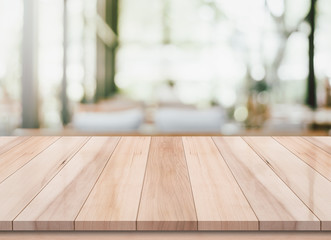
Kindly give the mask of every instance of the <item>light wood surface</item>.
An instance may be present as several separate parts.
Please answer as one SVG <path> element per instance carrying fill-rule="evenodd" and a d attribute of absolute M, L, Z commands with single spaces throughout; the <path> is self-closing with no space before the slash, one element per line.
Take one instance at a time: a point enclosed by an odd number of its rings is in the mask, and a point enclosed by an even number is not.
<path fill-rule="evenodd" d="M 235 137 L 213 137 L 214 141 L 229 167 L 234 174 L 245 195 L 250 203 L 260 222 L 260 230 L 320 230 L 320 222 L 316 217 L 302 202 L 266 164 L 261 159 L 249 146 L 243 139 Z"/>
<path fill-rule="evenodd" d="M 323 150 L 312 143 L 300 137 L 274 137 L 276 140 L 297 156 L 304 161 L 313 168 L 331 181 L 331 155 Z"/>
<path fill-rule="evenodd" d="M 50 145 L 56 141 L 60 137 L 35 137 L 23 141 L 10 151 L 6 151 L 6 152 L 0 155 L 0 183 L 36 156 Z M 11 145 L 20 141 L 16 140 L 12 140 L 10 144 Z"/>
<path fill-rule="evenodd" d="M 330 137 L 318 137 L 314 136 L 316 137 L 303 137 L 307 140 L 311 142 L 322 149 L 330 154 L 331 154 L 331 141 Z"/>
<path fill-rule="evenodd" d="M 247 232 L 242 232 L 6 232 L 0 233 L 0 240 L 129 240 L 127 239 L 134 240 L 330 240 L 331 236 L 331 232 Z"/>
<path fill-rule="evenodd" d="M 331 183 L 312 168 L 289 151 L 286 148 L 270 137 L 245 137 L 246 142 L 258 153 L 261 157 L 274 171 L 295 193 L 315 214 L 321 221 L 321 226 L 322 230 L 331 230 Z"/>
<path fill-rule="evenodd" d="M 30 236 L 33 240 L 43 236 L 51 239 L 71 237 L 85 239 L 101 237 L 115 239 L 128 237 L 146 239 L 169 239 L 193 239 L 198 236 L 197 231 L 205 231 L 206 235 L 198 235 L 210 239 L 226 236 L 232 237 L 235 235 L 214 235 L 206 231 L 244 231 L 246 237 L 250 236 L 255 239 L 265 239 L 268 235 L 246 232 L 271 230 L 316 231 L 314 235 L 292 235 L 293 239 L 308 236 L 331 237 L 330 235 L 318 235 L 318 231 L 331 231 L 331 181 L 328 179 L 331 159 L 329 149 L 331 137 L 213 137 L 209 136 L 201 137 L 194 136 L 180 137 L 83 137 L 0 137 L 0 199 L 0 238 L 4 236 L 10 238 Z M 91 231 L 185 231 L 184 235 L 173 233 L 162 235 L 143 233 L 137 235 L 109 233 L 79 235 L 79 231 Z M 46 235 L 21 235 L 14 233 L 21 230 L 48 231 Z M 78 235 L 71 233 L 60 235 L 53 234 L 53 230 L 76 231 Z M 1 230 L 12 231 L 12 235 L 1 235 Z M 291 237 L 291 233 L 282 237 Z M 186 232 L 194 231 L 196 235 Z"/>
<path fill-rule="evenodd" d="M 17 171 L 0 184 L 0 230 L 12 230 L 12 222 L 14 219 L 23 209 L 47 184 L 63 167 L 70 159 L 82 146 L 88 138 L 84 137 L 62 137 L 32 160 Z"/>
<path fill-rule="evenodd" d="M 74 230 L 74 221 L 87 197 L 117 144 L 119 137 L 92 137 L 79 151 L 62 170 L 32 201 L 18 216 L 13 223 L 13 230 Z"/>
<path fill-rule="evenodd" d="M 31 137 L 17 137 L 9 136 L 7 137 L 0 137 L 0 155 L 4 153 L 12 148 L 17 145 L 25 141 Z"/>
<path fill-rule="evenodd" d="M 151 143 L 141 199 L 137 223 L 137 230 L 197 230 L 197 220 L 189 177 L 185 157 L 182 140 L 180 137 L 153 137 Z"/>
<path fill-rule="evenodd" d="M 227 166 L 214 143 L 210 137 L 183 137 L 183 141 L 194 198 L 198 221 L 198 230 L 258 230 L 258 221 L 248 202 L 242 192 L 231 172 Z"/>
<path fill-rule="evenodd" d="M 121 139 L 117 147 L 104 170 L 86 202 L 82 208 L 75 222 L 75 230 L 136 230 L 136 222 L 141 192 L 148 154 L 150 142 L 150 137 L 127 137 Z"/>

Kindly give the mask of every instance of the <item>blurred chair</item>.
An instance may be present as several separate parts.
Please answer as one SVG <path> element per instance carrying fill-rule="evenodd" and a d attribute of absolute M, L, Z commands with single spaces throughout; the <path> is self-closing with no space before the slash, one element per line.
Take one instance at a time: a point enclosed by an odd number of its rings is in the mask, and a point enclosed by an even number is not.
<path fill-rule="evenodd" d="M 80 112 L 75 114 L 72 121 L 72 125 L 74 129 L 83 132 L 107 133 L 114 132 L 120 133 L 121 132 L 134 132 L 138 130 L 144 119 L 144 114 L 142 109 L 138 108 L 123 110 L 119 111 L 107 112 Z"/>
<path fill-rule="evenodd" d="M 193 109 L 177 108 L 165 107 L 157 109 L 155 115 L 155 119 L 154 119 L 156 127 L 159 132 L 170 133 L 220 133 L 221 126 L 225 121 L 225 116 L 224 111 L 220 108 L 216 107 L 205 110 Z"/>

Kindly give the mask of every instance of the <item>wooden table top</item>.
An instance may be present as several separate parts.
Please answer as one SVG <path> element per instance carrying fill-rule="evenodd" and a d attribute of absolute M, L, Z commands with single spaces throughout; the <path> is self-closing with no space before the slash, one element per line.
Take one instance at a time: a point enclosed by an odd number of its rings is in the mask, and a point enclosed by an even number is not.
<path fill-rule="evenodd" d="M 145 137 L 58 137 L 0 137 L 0 230 L 125 230 L 196 231 L 213 230 L 217 231 L 236 230 L 290 230 L 331 231 L 331 137 Z"/>

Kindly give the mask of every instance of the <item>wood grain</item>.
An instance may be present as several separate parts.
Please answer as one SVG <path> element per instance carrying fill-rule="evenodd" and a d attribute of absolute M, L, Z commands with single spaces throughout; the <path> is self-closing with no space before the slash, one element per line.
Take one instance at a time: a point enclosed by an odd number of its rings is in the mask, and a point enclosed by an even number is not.
<path fill-rule="evenodd" d="M 194 198 L 198 221 L 198 230 L 258 230 L 258 221 L 254 213 L 229 169 L 223 159 L 214 143 L 210 137 L 183 137 L 183 141 Z"/>
<path fill-rule="evenodd" d="M 295 193 L 314 213 L 321 221 L 321 230 L 331 230 L 331 182 L 326 179 L 308 165 L 302 161 L 296 156 L 290 152 L 283 146 L 272 138 L 270 137 L 244 137 L 246 141 L 277 174 Z"/>
<path fill-rule="evenodd" d="M 142 194 L 137 223 L 137 230 L 197 230 L 197 221 L 188 172 L 184 152 L 182 141 L 181 137 L 153 137 L 152 139 Z"/>
<path fill-rule="evenodd" d="M 12 222 L 14 219 L 24 208 L 40 191 L 63 167 L 71 158 L 85 143 L 89 139 L 86 137 L 62 137 L 57 141 L 13 174 L 0 184 L 0 230 L 12 230 Z"/>
<path fill-rule="evenodd" d="M 4 232 L 0 233 L 0 240 L 129 240 L 127 239 L 134 240 L 276 240 L 331 240 L 331 232 L 247 232 L 242 232 Z"/>
<path fill-rule="evenodd" d="M 276 140 L 297 156 L 321 174 L 331 181 L 331 155 L 323 150 L 312 143 L 306 140 L 301 137 L 274 137 L 275 141 Z"/>
<path fill-rule="evenodd" d="M 331 137 L 305 137 L 303 138 L 310 142 L 314 144 L 330 154 L 331 154 Z"/>
<path fill-rule="evenodd" d="M 92 137 L 71 160 L 37 196 L 18 216 L 13 223 L 13 230 L 74 230 L 74 221 L 78 214 L 87 197 L 109 159 L 109 158 L 116 146 L 119 139 L 118 137 Z"/>
<path fill-rule="evenodd" d="M 330 165 L 330 137 L 152 137 L 32 137 L 28 138 L 12 137 L 0 137 L 0 177 L 4 177 L 0 185 L 0 230 L 88 230 L 162 230 L 166 231 L 199 230 L 207 231 L 250 230 L 331 230 L 331 181 L 327 176 L 331 170 Z M 139 236 L 154 238 L 147 234 Z M 63 238 L 69 237 L 64 233 Z"/>
<path fill-rule="evenodd" d="M 119 143 L 100 177 L 75 221 L 75 230 L 136 230 L 136 221 L 139 203 L 150 143 L 150 137 L 126 137 L 121 139 Z"/>
<path fill-rule="evenodd" d="M 316 217 L 302 202 L 285 184 L 263 161 L 249 146 L 241 137 L 213 137 L 218 148 L 234 175 L 257 216 L 260 222 L 260 230 L 320 230 L 320 222 Z"/>
<path fill-rule="evenodd" d="M 59 139 L 59 137 L 33 137 L 28 139 L 20 144 L 0 155 L 0 183 L 17 170 L 27 163 L 45 149 Z"/>
<path fill-rule="evenodd" d="M 23 137 L 4 136 L 0 137 L 0 155 L 6 152 L 12 148 L 25 141 L 30 138 L 28 137 Z"/>

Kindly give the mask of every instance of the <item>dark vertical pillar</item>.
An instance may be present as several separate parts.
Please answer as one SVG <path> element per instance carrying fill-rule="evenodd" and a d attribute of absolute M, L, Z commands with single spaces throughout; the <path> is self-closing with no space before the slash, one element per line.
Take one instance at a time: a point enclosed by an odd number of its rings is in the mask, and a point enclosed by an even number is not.
<path fill-rule="evenodd" d="M 106 48 L 103 42 L 98 38 L 97 37 L 97 41 L 96 60 L 97 64 L 96 69 L 96 84 L 95 101 L 97 101 L 104 98 L 105 96 L 105 62 Z"/>
<path fill-rule="evenodd" d="M 314 58 L 314 54 L 315 56 L 314 49 L 314 38 L 315 30 L 316 10 L 316 0 L 311 0 L 311 5 L 309 13 L 307 18 L 310 26 L 311 30 L 309 37 L 309 73 L 307 81 L 306 102 L 307 105 L 314 109 L 317 107 L 316 94 L 316 83 L 315 79 Z"/>
<path fill-rule="evenodd" d="M 96 59 L 97 63 L 96 68 L 96 84 L 95 101 L 97 101 L 104 98 L 106 94 L 105 93 L 105 83 L 106 73 L 105 75 L 106 67 L 105 61 L 106 59 L 106 47 L 105 45 L 99 37 L 100 36 L 97 36 L 96 51 Z M 104 19 L 106 15 L 106 1 L 108 0 L 97 0 L 97 13 L 100 17 Z"/>
<path fill-rule="evenodd" d="M 110 45 L 104 42 L 98 36 L 97 45 L 97 79 L 95 99 L 96 101 L 110 96 L 117 92 L 117 88 L 115 84 L 116 58 L 116 52 L 118 44 L 116 38 L 116 42 Z M 118 33 L 118 0 L 97 0 L 97 11 L 99 15 L 113 32 L 116 36 Z"/>
<path fill-rule="evenodd" d="M 105 97 L 108 97 L 116 93 L 117 91 L 118 90 L 116 84 L 115 86 L 115 82 L 116 62 L 116 52 L 117 48 L 116 47 L 112 48 L 106 47 L 107 48 L 106 57 L 106 73 L 105 92 Z"/>
<path fill-rule="evenodd" d="M 64 0 L 63 4 L 63 71 L 61 97 L 61 106 L 62 104 L 61 116 L 63 125 L 65 125 L 69 123 L 70 119 L 70 115 L 68 103 L 67 92 L 66 94 L 67 88 L 67 73 L 66 75 L 67 69 L 67 52 L 68 40 L 67 31 L 68 27 L 67 14 L 67 0 Z"/>
<path fill-rule="evenodd" d="M 117 89 L 115 83 L 116 62 L 116 58 L 117 42 L 112 46 L 106 46 L 106 55 L 105 82 L 105 97 L 111 96 L 112 95 L 117 92 Z M 107 0 L 106 3 L 106 17 L 105 21 L 116 35 L 118 35 L 118 0 Z"/>
<path fill-rule="evenodd" d="M 38 101 L 38 34 L 38 0 L 25 0 L 24 3 L 24 21 L 23 30 L 22 53 L 22 128 L 39 128 Z"/>

